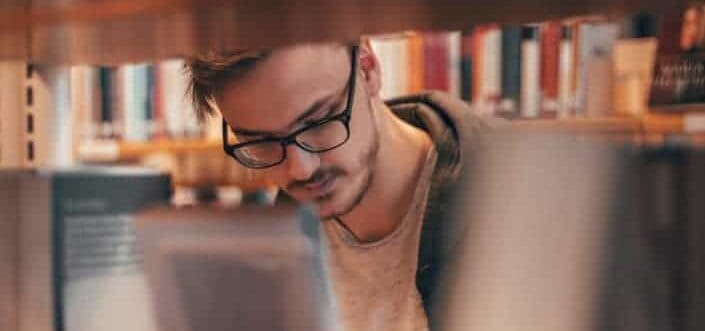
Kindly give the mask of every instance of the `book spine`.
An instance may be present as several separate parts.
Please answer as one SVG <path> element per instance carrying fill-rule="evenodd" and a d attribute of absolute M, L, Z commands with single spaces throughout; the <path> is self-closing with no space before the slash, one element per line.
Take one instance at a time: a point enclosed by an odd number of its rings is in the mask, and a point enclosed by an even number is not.
<path fill-rule="evenodd" d="M 596 22 L 598 23 L 586 23 L 580 26 L 580 61 L 578 65 L 578 85 L 576 97 L 576 113 L 580 116 L 599 116 L 606 115 L 612 112 L 613 93 L 612 89 L 613 73 L 613 64 L 612 60 L 613 50 L 618 34 L 618 28 L 613 24 Z"/>
<path fill-rule="evenodd" d="M 440 32 L 434 33 L 426 33 L 424 37 L 424 84 L 426 89 L 430 90 L 449 91 L 448 65 L 448 46 L 444 33 Z"/>
<path fill-rule="evenodd" d="M 420 93 L 425 89 L 424 82 L 424 41 L 422 33 L 414 33 L 410 36 L 409 47 L 409 54 L 410 58 L 409 62 L 410 84 L 410 93 Z"/>
<path fill-rule="evenodd" d="M 135 106 L 135 87 L 136 73 L 134 65 L 124 65 L 118 68 L 119 86 L 119 97 L 118 104 L 120 108 L 122 126 L 122 139 L 126 141 L 139 141 L 138 130 L 138 118 L 137 109 Z"/>
<path fill-rule="evenodd" d="M 133 78 L 133 71 L 129 65 L 115 67 L 113 70 L 112 83 L 111 88 L 113 89 L 111 103 L 112 120 L 113 132 L 113 138 L 119 140 L 124 139 L 124 132 L 126 117 L 125 110 L 130 106 L 125 102 L 132 98 L 131 97 L 132 93 L 125 87 L 132 82 L 127 82 Z M 125 94 L 129 91 L 129 95 Z M 126 75 L 127 71 L 130 73 Z"/>
<path fill-rule="evenodd" d="M 482 98 L 486 108 L 484 112 L 488 114 L 494 114 L 501 98 L 502 80 L 502 70 L 501 66 L 502 52 L 502 48 L 501 29 L 496 26 L 490 26 L 486 33 L 484 46 L 483 67 L 484 71 L 483 76 L 484 81 L 483 85 Z"/>
<path fill-rule="evenodd" d="M 35 72 L 30 80 L 33 93 L 33 99 L 31 109 L 33 116 L 33 128 L 28 135 L 33 146 L 31 167 L 48 168 L 72 166 L 75 160 L 73 139 L 74 135 L 74 129 L 71 99 L 71 89 L 70 84 L 71 80 L 70 69 L 66 66 L 55 66 L 43 65 L 34 67 Z"/>
<path fill-rule="evenodd" d="M 182 60 L 166 60 L 159 63 L 160 78 L 164 78 L 160 82 L 163 94 L 164 109 L 163 110 L 166 121 L 166 125 L 168 136 L 174 138 L 183 137 L 185 131 L 183 117 L 183 99 L 185 90 L 182 85 L 181 69 L 183 64 Z"/>
<path fill-rule="evenodd" d="M 151 110 L 150 85 L 150 65 L 144 64 L 135 65 L 134 71 L 133 100 L 131 114 L 132 112 L 131 121 L 133 122 L 131 135 L 133 140 L 140 141 L 147 141 L 149 138 L 149 117 Z"/>
<path fill-rule="evenodd" d="M 154 80 L 152 97 L 153 103 L 153 108 L 150 124 L 150 139 L 164 139 L 167 135 L 167 127 L 165 114 L 167 105 L 166 96 L 167 98 L 167 90 L 165 86 L 166 82 L 165 83 L 166 78 L 161 69 L 160 62 L 154 65 L 153 75 L 152 76 Z"/>
<path fill-rule="evenodd" d="M 572 87 L 575 75 L 573 59 L 574 61 L 573 31 L 571 27 L 565 24 L 562 28 L 562 35 L 560 43 L 559 70 L 559 105 L 558 116 L 562 118 L 568 117 L 573 115 L 574 101 L 574 96 Z"/>
<path fill-rule="evenodd" d="M 449 80 L 448 84 L 449 88 L 449 93 L 456 98 L 461 98 L 461 48 L 462 36 L 460 32 L 447 32 L 448 56 L 448 75 Z"/>
<path fill-rule="evenodd" d="M 540 114 L 541 101 L 540 86 L 540 54 L 539 33 L 538 28 L 534 26 L 527 26 L 522 29 L 522 62 L 521 66 L 522 70 L 521 88 L 521 116 L 528 118 L 537 118 Z"/>
<path fill-rule="evenodd" d="M 114 78 L 115 72 L 114 74 L 115 69 L 108 67 L 100 67 L 99 70 L 98 77 L 100 104 L 100 112 L 99 121 L 100 125 L 99 130 L 99 137 L 103 139 L 109 139 L 114 138 L 113 125 L 113 101 L 115 98 Z"/>
<path fill-rule="evenodd" d="M 402 35 L 390 35 L 371 39 L 371 43 L 374 50 L 380 63 L 382 78 L 382 89 L 381 93 L 383 98 L 388 99 L 398 97 L 409 93 L 411 83 L 410 79 L 411 75 L 408 69 L 410 65 L 409 42 L 409 37 Z"/>
<path fill-rule="evenodd" d="M 521 89 L 521 55 L 522 31 L 520 26 L 506 26 L 502 28 L 502 98 L 500 106 L 500 112 L 504 115 L 510 117 L 518 115 Z"/>
<path fill-rule="evenodd" d="M 473 61 L 472 72 L 472 82 L 473 94 L 472 92 L 473 105 L 478 111 L 483 101 L 483 96 L 482 94 L 484 82 L 483 76 L 484 68 L 483 70 L 484 56 L 484 47 L 486 32 L 486 28 L 481 26 L 474 29 L 472 35 L 472 57 Z"/>
<path fill-rule="evenodd" d="M 554 22 L 549 22 L 542 25 L 541 38 L 541 81 L 543 100 L 542 110 L 545 116 L 553 117 L 557 115 L 559 104 L 558 100 L 559 94 L 559 88 L 558 84 L 559 74 L 559 59 L 561 35 L 561 27 L 560 23 Z"/>
<path fill-rule="evenodd" d="M 464 32 L 462 36 L 461 53 L 461 98 L 467 102 L 472 102 L 473 88 L 473 41 L 472 32 Z"/>
<path fill-rule="evenodd" d="M 24 131 L 26 130 L 25 119 L 25 97 L 25 76 L 27 64 L 21 61 L 0 61 L 0 169 L 7 168 L 19 168 L 23 166 L 24 157 Z"/>

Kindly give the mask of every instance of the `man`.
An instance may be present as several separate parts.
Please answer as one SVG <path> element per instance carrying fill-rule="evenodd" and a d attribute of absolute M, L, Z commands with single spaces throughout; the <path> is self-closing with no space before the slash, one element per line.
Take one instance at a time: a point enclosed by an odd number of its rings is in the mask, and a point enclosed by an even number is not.
<path fill-rule="evenodd" d="M 358 46 L 350 47 L 335 45 L 304 45 L 264 52 L 236 52 L 224 55 L 209 54 L 192 59 L 188 65 L 191 76 L 190 92 L 200 116 L 217 111 L 222 112 L 224 148 L 226 153 L 245 166 L 263 171 L 282 189 L 299 201 L 315 203 L 328 244 L 328 261 L 341 321 L 346 330 L 426 330 L 428 326 L 433 294 L 446 252 L 454 243 L 441 229 L 447 210 L 448 196 L 460 171 L 462 146 L 487 126 L 469 114 L 463 102 L 438 93 L 415 96 L 384 102 L 380 96 L 380 65 L 367 39 Z"/>

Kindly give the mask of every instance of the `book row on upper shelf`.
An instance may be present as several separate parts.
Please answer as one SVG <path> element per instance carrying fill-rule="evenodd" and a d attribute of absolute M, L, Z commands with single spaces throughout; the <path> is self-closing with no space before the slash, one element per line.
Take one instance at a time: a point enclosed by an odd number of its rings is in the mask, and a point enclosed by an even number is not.
<path fill-rule="evenodd" d="M 72 107 L 82 140 L 103 139 L 113 139 L 136 142 L 167 138 L 171 139 L 219 137 L 219 125 L 214 126 L 209 135 L 206 125 L 200 125 L 187 95 L 188 79 L 184 70 L 184 61 L 180 59 L 173 59 L 158 62 L 154 64 L 129 64 L 112 67 L 71 66 Z"/>
<path fill-rule="evenodd" d="M 389 98 L 428 89 L 444 90 L 471 103 L 476 112 L 514 118 L 541 118 L 602 117 L 626 115 L 641 116 L 647 113 L 691 113 L 705 110 L 705 1 L 694 1 L 688 4 L 674 4 L 673 8 L 657 13 L 642 12 L 618 19 L 597 16 L 581 17 L 528 24 L 491 24 L 479 25 L 470 30 L 386 35 L 372 38 L 372 44 L 380 59 L 383 78 L 383 94 Z M 702 122 L 702 115 L 685 118 Z"/>
<path fill-rule="evenodd" d="M 641 116 L 648 110 L 652 77 L 655 73 L 661 88 L 674 79 L 663 76 L 677 71 L 685 75 L 698 75 L 698 62 L 693 65 L 693 71 L 657 70 L 657 23 L 650 15 L 640 14 L 618 21 L 599 16 L 583 17 L 521 25 L 481 24 L 468 31 L 420 32 L 372 36 L 371 42 L 381 64 L 383 97 L 391 98 L 424 90 L 444 90 L 471 103 L 471 111 L 516 119 L 559 118 L 609 118 L 625 114 Z M 188 82 L 181 58 L 156 62 L 113 66 L 78 66 L 34 65 L 19 61 L 3 61 L 0 65 L 0 109 L 0 166 L 58 166 L 72 164 L 85 151 L 97 153 L 99 159 L 108 151 L 113 153 L 102 162 L 133 161 L 162 149 L 169 153 L 196 150 L 216 151 L 219 147 L 220 123 L 216 118 L 199 124 L 186 94 Z M 689 133 L 703 131 L 701 116 L 680 126 L 690 128 Z M 619 127 L 651 127 L 647 124 L 629 122 Z M 674 90 L 691 91 L 680 80 Z M 689 92 L 687 99 L 698 101 L 698 95 Z M 105 145 L 95 144 L 106 140 L 113 143 Z M 90 155 L 83 160 L 96 159 Z"/>
<path fill-rule="evenodd" d="M 383 76 L 383 94 L 389 98 L 425 89 L 444 90 L 471 103 L 477 112 L 514 118 L 603 117 L 621 113 L 640 114 L 646 107 L 648 86 L 657 46 L 656 38 L 632 38 L 653 36 L 643 16 L 617 23 L 598 17 L 575 18 L 563 21 L 552 21 L 526 25 L 480 25 L 469 31 L 459 31 L 390 35 L 371 39 L 380 60 Z"/>

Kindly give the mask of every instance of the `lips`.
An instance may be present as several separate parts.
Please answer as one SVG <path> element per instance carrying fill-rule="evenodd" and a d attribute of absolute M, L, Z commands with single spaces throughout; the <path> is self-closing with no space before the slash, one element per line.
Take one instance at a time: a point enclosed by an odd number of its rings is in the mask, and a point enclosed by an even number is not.
<path fill-rule="evenodd" d="M 321 178 L 320 178 L 315 181 L 305 184 L 304 188 L 308 191 L 315 197 L 319 197 L 329 193 L 335 181 L 336 176 L 331 175 L 327 175 Z"/>

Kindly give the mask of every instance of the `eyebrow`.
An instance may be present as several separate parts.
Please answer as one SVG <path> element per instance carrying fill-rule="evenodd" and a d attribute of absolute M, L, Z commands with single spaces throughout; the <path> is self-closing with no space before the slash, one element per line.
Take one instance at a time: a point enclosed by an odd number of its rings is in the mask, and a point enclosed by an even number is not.
<path fill-rule="evenodd" d="M 286 128 L 290 129 L 309 118 L 317 112 L 324 104 L 328 102 L 339 94 L 338 92 L 334 92 L 334 93 L 323 97 L 318 100 L 311 105 L 290 124 Z M 234 134 L 251 137 L 264 136 L 274 136 L 278 135 L 277 132 L 258 130 L 247 129 L 243 128 L 231 127 Z"/>

